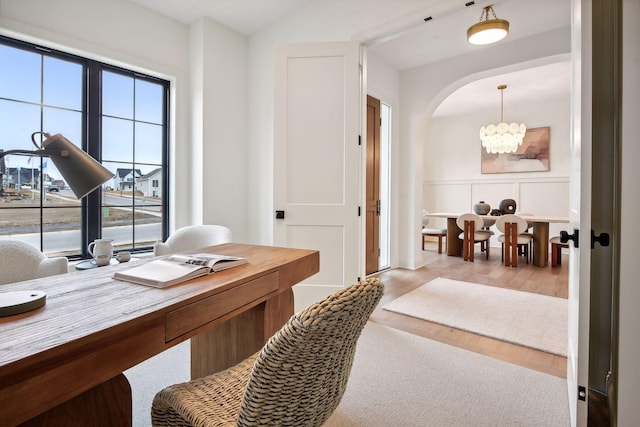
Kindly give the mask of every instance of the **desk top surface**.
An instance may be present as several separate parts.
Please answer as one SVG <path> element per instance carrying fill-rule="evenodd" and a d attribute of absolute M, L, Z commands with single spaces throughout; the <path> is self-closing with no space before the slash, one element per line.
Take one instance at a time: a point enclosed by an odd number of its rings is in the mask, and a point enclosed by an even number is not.
<path fill-rule="evenodd" d="M 60 352 L 65 345 L 72 344 L 76 349 L 80 340 L 90 342 L 95 337 L 114 334 L 113 330 L 131 322 L 141 323 L 160 316 L 202 299 L 228 290 L 275 271 L 279 272 L 281 281 L 294 282 L 281 284 L 281 288 L 290 286 L 318 271 L 318 251 L 230 243 L 197 250 L 193 253 L 206 252 L 246 257 L 249 263 L 243 265 L 161 289 L 116 280 L 112 278 L 114 272 L 134 267 L 147 260 L 82 271 L 72 271 L 65 274 L 4 285 L 0 291 L 41 290 L 46 292 L 47 298 L 44 307 L 26 313 L 0 318 L 0 379 L 6 374 L 5 367 L 13 363 L 55 348 Z M 286 277 L 281 269 L 302 260 L 303 272 Z"/>
<path fill-rule="evenodd" d="M 525 219 L 532 222 L 555 223 L 569 223 L 569 218 L 567 217 L 550 216 L 538 215 L 518 215 Z M 437 212 L 435 213 L 429 213 L 425 216 L 431 217 L 444 218 L 455 218 L 459 217 L 462 213 L 443 213 Z M 500 216 L 486 215 L 478 215 L 484 219 L 496 219 Z"/>

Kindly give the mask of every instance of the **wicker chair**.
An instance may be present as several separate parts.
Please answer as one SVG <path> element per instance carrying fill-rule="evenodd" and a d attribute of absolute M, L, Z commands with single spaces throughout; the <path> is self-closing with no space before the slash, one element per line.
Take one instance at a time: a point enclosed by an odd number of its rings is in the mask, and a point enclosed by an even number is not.
<path fill-rule="evenodd" d="M 357 341 L 366 322 L 382 296 L 384 287 L 377 278 L 362 281 L 341 290 L 293 316 L 266 344 L 262 350 L 233 367 L 206 377 L 170 386 L 157 393 L 153 401 L 151 414 L 153 426 L 320 426 L 326 421 L 338 405 L 345 391 L 353 361 Z"/>
<path fill-rule="evenodd" d="M 154 255 L 158 256 L 191 250 L 224 243 L 228 243 L 232 241 L 232 234 L 230 229 L 224 226 L 218 225 L 192 225 L 178 229 L 164 242 L 157 242 L 154 246 Z"/>

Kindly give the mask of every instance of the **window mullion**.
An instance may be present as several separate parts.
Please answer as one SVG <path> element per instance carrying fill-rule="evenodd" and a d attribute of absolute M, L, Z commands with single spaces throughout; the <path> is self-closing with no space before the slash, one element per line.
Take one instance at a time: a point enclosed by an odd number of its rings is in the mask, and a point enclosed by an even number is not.
<path fill-rule="evenodd" d="M 83 142 L 83 149 L 93 157 L 100 161 L 102 156 L 101 151 L 101 78 L 102 67 L 97 62 L 89 61 L 87 71 L 85 105 L 86 119 L 83 124 L 86 128 L 83 131 L 84 138 Z M 103 190 L 99 189 L 86 196 L 83 200 L 83 229 L 82 244 L 83 255 L 88 256 L 87 249 L 88 243 L 96 239 L 101 238 L 102 220 L 101 199 Z"/>

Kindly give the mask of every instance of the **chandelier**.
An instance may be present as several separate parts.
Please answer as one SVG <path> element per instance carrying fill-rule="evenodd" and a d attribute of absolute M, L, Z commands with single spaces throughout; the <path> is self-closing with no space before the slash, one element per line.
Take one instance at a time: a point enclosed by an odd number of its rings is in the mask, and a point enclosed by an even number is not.
<path fill-rule="evenodd" d="M 505 20 L 497 18 L 492 6 L 494 5 L 489 5 L 484 7 L 479 22 L 471 26 L 467 31 L 467 37 L 470 44 L 481 45 L 490 44 L 500 40 L 507 36 L 509 29 L 509 22 Z M 491 12 L 493 19 L 489 19 L 489 12 Z"/>
<path fill-rule="evenodd" d="M 503 113 L 503 91 L 508 87 L 505 85 L 501 85 L 497 87 L 500 91 L 501 95 L 501 110 L 500 123 L 497 125 L 491 124 L 487 126 L 483 126 L 480 130 L 479 134 L 482 142 L 482 146 L 486 149 L 487 153 L 495 154 L 510 153 L 516 152 L 519 147 L 522 143 L 526 132 L 526 126 L 523 124 L 512 123 L 508 124 L 504 122 Z"/>

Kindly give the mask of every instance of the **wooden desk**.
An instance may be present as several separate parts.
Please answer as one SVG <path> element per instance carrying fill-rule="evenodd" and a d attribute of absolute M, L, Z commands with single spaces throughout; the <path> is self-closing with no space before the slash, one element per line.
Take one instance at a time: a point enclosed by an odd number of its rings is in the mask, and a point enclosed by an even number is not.
<path fill-rule="evenodd" d="M 546 266 L 548 262 L 549 250 L 549 223 L 569 223 L 569 217 L 559 217 L 520 215 L 527 221 L 533 223 L 533 236 L 534 242 L 533 261 L 534 265 L 542 267 Z M 462 214 L 450 213 L 430 213 L 426 215 L 432 217 L 447 218 L 447 255 L 454 256 L 460 256 L 462 253 L 462 241 L 458 237 L 462 230 L 456 225 L 456 219 Z M 479 215 L 481 218 L 486 219 L 496 220 L 499 216 L 483 215 Z"/>
<path fill-rule="evenodd" d="M 231 243 L 207 248 L 208 252 L 247 257 L 247 264 L 163 289 L 158 289 L 114 280 L 110 277 L 115 271 L 133 267 L 128 263 L 96 269 L 76 272 L 2 286 L 1 291 L 26 290 L 44 290 L 47 294 L 47 305 L 34 311 L 0 319 L 0 426 L 13 426 L 24 422 L 28 425 L 67 426 L 131 425 L 131 391 L 123 371 L 185 340 L 192 338 L 192 377 L 199 377 L 232 365 L 258 350 L 293 314 L 293 285 L 319 271 L 319 255 L 318 251 L 235 244 Z"/>

